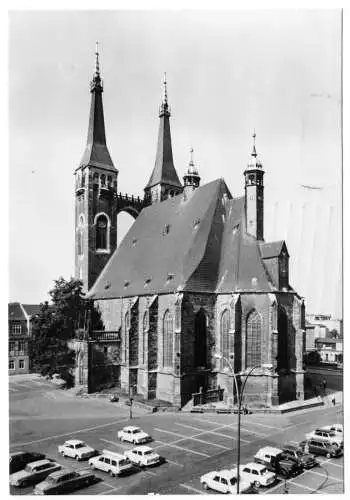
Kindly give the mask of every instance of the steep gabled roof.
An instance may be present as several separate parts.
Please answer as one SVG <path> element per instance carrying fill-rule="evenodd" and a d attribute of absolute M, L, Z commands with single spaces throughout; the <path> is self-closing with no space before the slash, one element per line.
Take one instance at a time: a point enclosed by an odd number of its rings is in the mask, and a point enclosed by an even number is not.
<path fill-rule="evenodd" d="M 18 302 L 8 303 L 8 319 L 11 320 L 15 320 L 19 321 L 27 319 L 22 308 L 20 303 Z"/>
<path fill-rule="evenodd" d="M 272 242 L 265 243 L 267 242 L 261 242 L 259 243 L 260 247 L 261 255 L 263 259 L 267 259 L 277 257 L 281 254 L 281 253 L 283 249 L 289 256 L 286 245 L 284 240 Z"/>
<path fill-rule="evenodd" d="M 220 245 L 213 242 L 213 234 L 219 235 L 223 230 L 223 222 L 221 216 L 224 212 L 223 195 L 231 196 L 223 180 L 219 179 L 197 189 L 186 202 L 182 194 L 145 208 L 135 222 L 95 283 L 88 295 L 94 298 L 110 298 L 148 294 L 170 293 L 179 290 L 193 290 L 214 291 L 216 287 L 216 280 L 220 259 Z M 202 272 L 195 272 L 200 268 Z"/>
<path fill-rule="evenodd" d="M 29 316 L 33 316 L 39 313 L 41 309 L 41 305 L 39 304 L 22 304 L 22 306 L 25 310 L 26 312 Z"/>

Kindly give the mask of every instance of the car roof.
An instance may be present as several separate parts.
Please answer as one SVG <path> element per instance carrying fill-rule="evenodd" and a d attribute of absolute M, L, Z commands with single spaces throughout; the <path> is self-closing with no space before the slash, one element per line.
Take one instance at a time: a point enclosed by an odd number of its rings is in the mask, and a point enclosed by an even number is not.
<path fill-rule="evenodd" d="M 299 450 L 299 447 L 295 445 L 289 444 L 287 444 L 283 446 L 283 450 L 292 450 L 294 451 Z"/>
<path fill-rule="evenodd" d="M 10 455 L 11 458 L 18 456 L 20 456 L 26 454 L 27 452 L 22 451 L 18 451 L 16 452 L 11 452 Z"/>
<path fill-rule="evenodd" d="M 80 444 L 80 443 L 85 444 L 85 442 L 81 440 L 73 439 L 71 440 L 69 440 L 65 441 L 65 444 L 69 444 L 73 445 Z"/>
<path fill-rule="evenodd" d="M 245 464 L 244 467 L 248 467 L 253 468 L 257 470 L 261 470 L 266 468 L 266 466 L 265 465 L 254 462 L 250 462 L 250 463 Z"/>
<path fill-rule="evenodd" d="M 282 450 L 274 447 L 268 447 L 270 446 L 262 448 L 257 452 L 260 453 L 271 454 L 273 455 L 278 454 L 282 452 Z"/>
<path fill-rule="evenodd" d="M 54 462 L 49 461 L 51 460 L 45 459 L 41 459 L 43 460 L 37 460 L 39 461 L 32 462 L 29 464 L 27 465 L 30 465 L 32 467 L 46 464 L 50 464 L 50 463 L 54 464 Z"/>
<path fill-rule="evenodd" d="M 233 470 L 223 469 L 225 470 L 215 471 L 211 472 L 211 474 L 214 474 L 219 475 L 223 477 L 228 478 L 236 477 L 235 471 Z"/>
<path fill-rule="evenodd" d="M 146 451 L 150 451 L 154 452 L 154 451 L 151 447 L 147 446 L 143 446 L 145 445 L 141 446 L 137 446 L 137 448 L 135 448 L 131 451 L 140 450 L 145 452 Z"/>
<path fill-rule="evenodd" d="M 138 427 L 134 426 L 127 426 L 122 429 L 124 430 L 128 430 L 132 431 L 133 430 L 137 430 L 141 431 L 142 430 Z"/>

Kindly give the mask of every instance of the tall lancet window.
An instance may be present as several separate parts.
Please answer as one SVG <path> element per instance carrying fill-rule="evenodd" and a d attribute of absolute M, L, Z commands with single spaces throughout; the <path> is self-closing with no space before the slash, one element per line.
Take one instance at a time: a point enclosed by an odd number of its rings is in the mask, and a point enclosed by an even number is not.
<path fill-rule="evenodd" d="M 251 368 L 261 364 L 261 347 L 262 325 L 262 320 L 260 314 L 254 310 L 249 315 L 247 319 L 246 340 L 246 368 Z"/>
<path fill-rule="evenodd" d="M 174 324 L 173 317 L 169 310 L 167 310 L 164 315 L 163 324 L 163 367 L 171 367 L 173 364 L 173 342 Z"/>
<path fill-rule="evenodd" d="M 83 243 L 84 239 L 84 217 L 81 215 L 79 219 L 78 234 L 78 255 L 81 256 L 83 255 L 84 251 L 84 247 Z"/>
<path fill-rule="evenodd" d="M 227 309 L 222 313 L 221 320 L 221 351 L 223 356 L 228 359 L 229 358 L 230 350 L 229 340 L 230 320 L 230 313 L 228 309 Z"/>
<path fill-rule="evenodd" d="M 108 250 L 108 220 L 106 216 L 102 214 L 103 215 L 99 215 L 96 221 L 96 249 L 99 250 Z"/>

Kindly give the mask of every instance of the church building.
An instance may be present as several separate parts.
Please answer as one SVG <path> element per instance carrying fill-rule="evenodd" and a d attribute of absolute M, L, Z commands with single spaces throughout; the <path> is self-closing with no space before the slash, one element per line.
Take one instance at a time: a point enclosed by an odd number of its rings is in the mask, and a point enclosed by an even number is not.
<path fill-rule="evenodd" d="M 103 88 L 99 65 L 99 54 L 96 50 L 96 67 L 91 84 L 91 106 L 86 150 L 75 174 L 76 226 L 75 272 L 102 315 L 103 330 L 90 332 L 76 341 L 77 364 L 75 381 L 91 391 L 111 381 L 124 392 L 167 401 L 179 407 L 185 405 L 195 393 L 223 388 L 225 400 L 232 401 L 235 374 L 241 384 L 249 373 L 245 389 L 244 402 L 254 401 L 269 406 L 304 397 L 304 373 L 302 364 L 304 329 L 304 301 L 289 284 L 289 255 L 285 241 L 265 242 L 264 237 L 264 169 L 256 151 L 255 138 L 247 165 L 231 165 L 242 170 L 242 196 L 234 198 L 222 177 L 203 184 L 193 158 L 193 149 L 181 183 L 174 165 L 170 127 L 170 113 L 166 80 L 159 115 L 159 131 L 155 163 L 142 198 L 118 193 L 118 172 L 107 149 L 102 98 Z M 117 214 L 124 210 L 134 217 L 135 221 L 121 243 L 117 247 Z M 110 380 L 103 379 L 101 366 L 110 367 Z"/>

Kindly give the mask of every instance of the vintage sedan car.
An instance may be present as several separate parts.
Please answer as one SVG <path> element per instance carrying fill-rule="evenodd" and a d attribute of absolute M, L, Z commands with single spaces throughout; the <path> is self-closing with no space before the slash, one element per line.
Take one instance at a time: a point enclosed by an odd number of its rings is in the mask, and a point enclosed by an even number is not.
<path fill-rule="evenodd" d="M 313 438 L 321 438 L 327 441 L 332 444 L 342 447 L 343 447 L 344 443 L 343 440 L 343 436 L 341 436 L 337 435 L 334 431 L 328 430 L 322 428 L 318 428 L 307 434 L 305 436 L 306 440 L 309 440 Z"/>
<path fill-rule="evenodd" d="M 322 429 L 323 430 L 331 431 L 335 433 L 335 434 L 343 439 L 343 425 L 341 424 L 330 424 L 332 425 L 323 426 Z"/>
<path fill-rule="evenodd" d="M 71 492 L 88 486 L 98 481 L 98 479 L 94 474 L 87 470 L 78 471 L 63 470 L 56 472 L 51 474 L 42 482 L 36 485 L 34 492 L 35 495 L 45 495 L 62 494 Z"/>
<path fill-rule="evenodd" d="M 10 453 L 9 462 L 9 473 L 12 474 L 21 470 L 29 463 L 45 459 L 45 454 L 36 452 L 22 451 Z"/>
<path fill-rule="evenodd" d="M 309 453 L 305 453 L 301 447 L 297 446 L 288 444 L 283 447 L 283 455 L 292 460 L 305 469 L 311 469 L 319 464 L 313 455 Z"/>
<path fill-rule="evenodd" d="M 24 469 L 11 475 L 10 476 L 10 485 L 18 487 L 24 487 L 33 484 L 35 484 L 43 480 L 50 474 L 61 469 L 61 465 L 55 462 L 49 460 L 45 459 L 41 460 L 27 464 Z"/>
<path fill-rule="evenodd" d="M 148 466 L 152 466 L 160 463 L 161 458 L 151 447 L 142 445 L 138 447 L 131 450 L 125 451 L 124 454 L 131 462 L 142 467 Z"/>
<path fill-rule="evenodd" d="M 240 477 L 241 479 L 259 489 L 262 486 L 266 487 L 270 486 L 275 483 L 276 479 L 276 474 L 268 470 L 265 465 L 253 462 L 248 463 L 248 464 L 240 466 Z M 237 473 L 237 469 L 233 469 L 234 472 Z"/>
<path fill-rule="evenodd" d="M 207 473 L 200 477 L 200 481 L 204 488 L 205 489 L 211 489 L 218 492 L 223 493 L 237 494 L 237 471 L 231 470 L 222 470 L 220 471 L 215 471 Z M 240 493 L 250 493 L 252 490 L 250 483 L 246 481 L 241 478 L 239 487 Z"/>
<path fill-rule="evenodd" d="M 138 444 L 143 444 L 148 442 L 152 440 L 152 439 L 148 434 L 141 430 L 141 428 L 133 426 L 127 426 L 122 429 L 123 430 L 118 431 L 118 438 L 122 441 L 127 441 L 137 445 Z"/>
<path fill-rule="evenodd" d="M 317 455 L 323 455 L 327 458 L 338 457 L 342 455 L 342 448 L 327 441 L 322 438 L 317 438 L 315 437 L 309 440 L 305 440 L 299 443 L 299 447 L 305 450 L 305 452 L 310 453 Z"/>
<path fill-rule="evenodd" d="M 58 452 L 63 456 L 74 458 L 78 460 L 88 459 L 96 454 L 96 450 L 87 445 L 84 441 L 78 440 L 68 440 L 62 445 L 58 445 Z"/>

